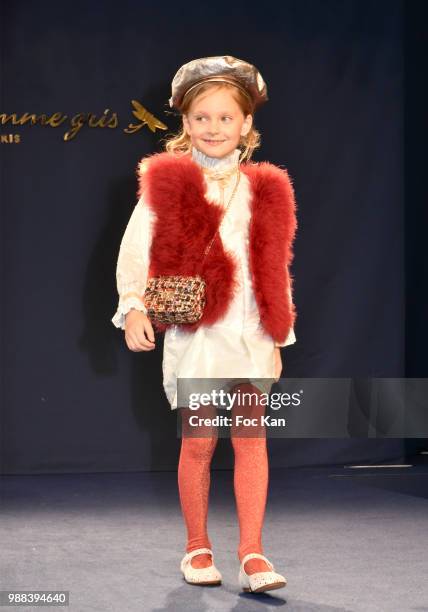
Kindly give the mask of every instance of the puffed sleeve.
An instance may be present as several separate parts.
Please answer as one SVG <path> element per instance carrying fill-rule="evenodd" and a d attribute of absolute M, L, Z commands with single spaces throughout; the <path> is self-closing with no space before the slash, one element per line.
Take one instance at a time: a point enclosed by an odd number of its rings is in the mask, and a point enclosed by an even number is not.
<path fill-rule="evenodd" d="M 117 310 L 111 321 L 117 328 L 125 329 L 125 316 L 132 308 L 147 313 L 146 309 L 142 300 L 146 286 L 149 266 L 149 256 L 152 237 L 152 231 L 154 219 L 154 213 L 144 200 L 143 195 L 134 208 L 121 242 L 116 269 L 116 280 L 119 297 Z"/>
<path fill-rule="evenodd" d="M 294 327 L 292 327 L 289 331 L 288 335 L 286 339 L 283 343 L 275 342 L 275 347 L 283 347 L 296 343 L 296 335 L 295 337 Z M 293 300 L 290 285 L 288 282 L 288 293 L 291 303 Z M 287 271 L 287 279 L 288 277 L 288 269 Z"/>

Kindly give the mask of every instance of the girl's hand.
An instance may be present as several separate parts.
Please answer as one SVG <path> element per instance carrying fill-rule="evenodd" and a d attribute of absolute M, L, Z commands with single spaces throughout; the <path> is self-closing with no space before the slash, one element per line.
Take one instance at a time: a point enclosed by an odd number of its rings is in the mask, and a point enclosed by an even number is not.
<path fill-rule="evenodd" d="M 155 340 L 153 328 L 150 320 L 143 312 L 133 309 L 125 315 L 125 339 L 129 349 L 136 352 L 143 351 L 149 351 L 155 349 Z"/>
<path fill-rule="evenodd" d="M 282 372 L 282 361 L 281 352 L 279 347 L 275 347 L 275 353 L 274 360 L 275 366 L 274 365 L 275 377 L 275 381 L 278 382 Z"/>

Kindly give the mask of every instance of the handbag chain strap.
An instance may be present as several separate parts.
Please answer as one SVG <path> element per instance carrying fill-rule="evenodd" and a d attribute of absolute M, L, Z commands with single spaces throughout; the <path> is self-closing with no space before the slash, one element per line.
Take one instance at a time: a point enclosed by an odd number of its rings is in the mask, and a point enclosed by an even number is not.
<path fill-rule="evenodd" d="M 238 164 L 237 171 L 237 179 L 232 193 L 228 203 L 226 207 L 224 208 L 219 225 L 216 231 L 209 244 L 206 248 L 204 252 L 203 262 L 205 258 L 214 241 L 215 238 L 227 211 L 237 191 L 238 186 L 240 181 L 241 171 Z M 224 195 L 224 190 L 223 193 Z"/>

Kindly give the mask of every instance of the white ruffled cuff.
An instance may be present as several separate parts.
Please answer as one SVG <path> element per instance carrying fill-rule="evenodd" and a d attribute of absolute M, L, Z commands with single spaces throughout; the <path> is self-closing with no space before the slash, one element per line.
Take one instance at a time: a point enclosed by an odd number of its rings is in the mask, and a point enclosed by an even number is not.
<path fill-rule="evenodd" d="M 147 315 L 147 310 L 144 304 L 140 298 L 136 296 L 132 296 L 125 299 L 121 299 L 119 302 L 118 308 L 114 316 L 110 321 L 118 328 L 125 330 L 125 316 L 131 309 L 135 309 L 142 312 Z"/>
<path fill-rule="evenodd" d="M 283 343 L 275 342 L 275 347 L 283 347 L 296 343 L 296 338 L 294 330 L 294 328 L 291 328 L 288 335 L 286 339 Z"/>

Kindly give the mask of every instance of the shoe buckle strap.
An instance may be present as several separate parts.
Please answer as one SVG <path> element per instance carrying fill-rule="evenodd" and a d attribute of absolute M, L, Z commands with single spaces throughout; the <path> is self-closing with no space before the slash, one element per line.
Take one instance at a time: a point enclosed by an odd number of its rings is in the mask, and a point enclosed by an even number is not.
<path fill-rule="evenodd" d="M 243 558 L 242 563 L 242 567 L 244 568 L 245 563 L 249 560 L 255 558 L 261 559 L 265 561 L 271 569 L 273 571 L 274 571 L 274 567 L 272 563 L 263 555 L 259 553 L 249 553 Z"/>
<path fill-rule="evenodd" d="M 210 554 L 212 557 L 213 565 L 214 563 L 214 557 L 211 549 L 207 548 L 201 548 L 188 552 L 183 559 L 182 563 L 183 565 L 189 563 L 193 557 L 198 555 L 201 554 Z"/>

